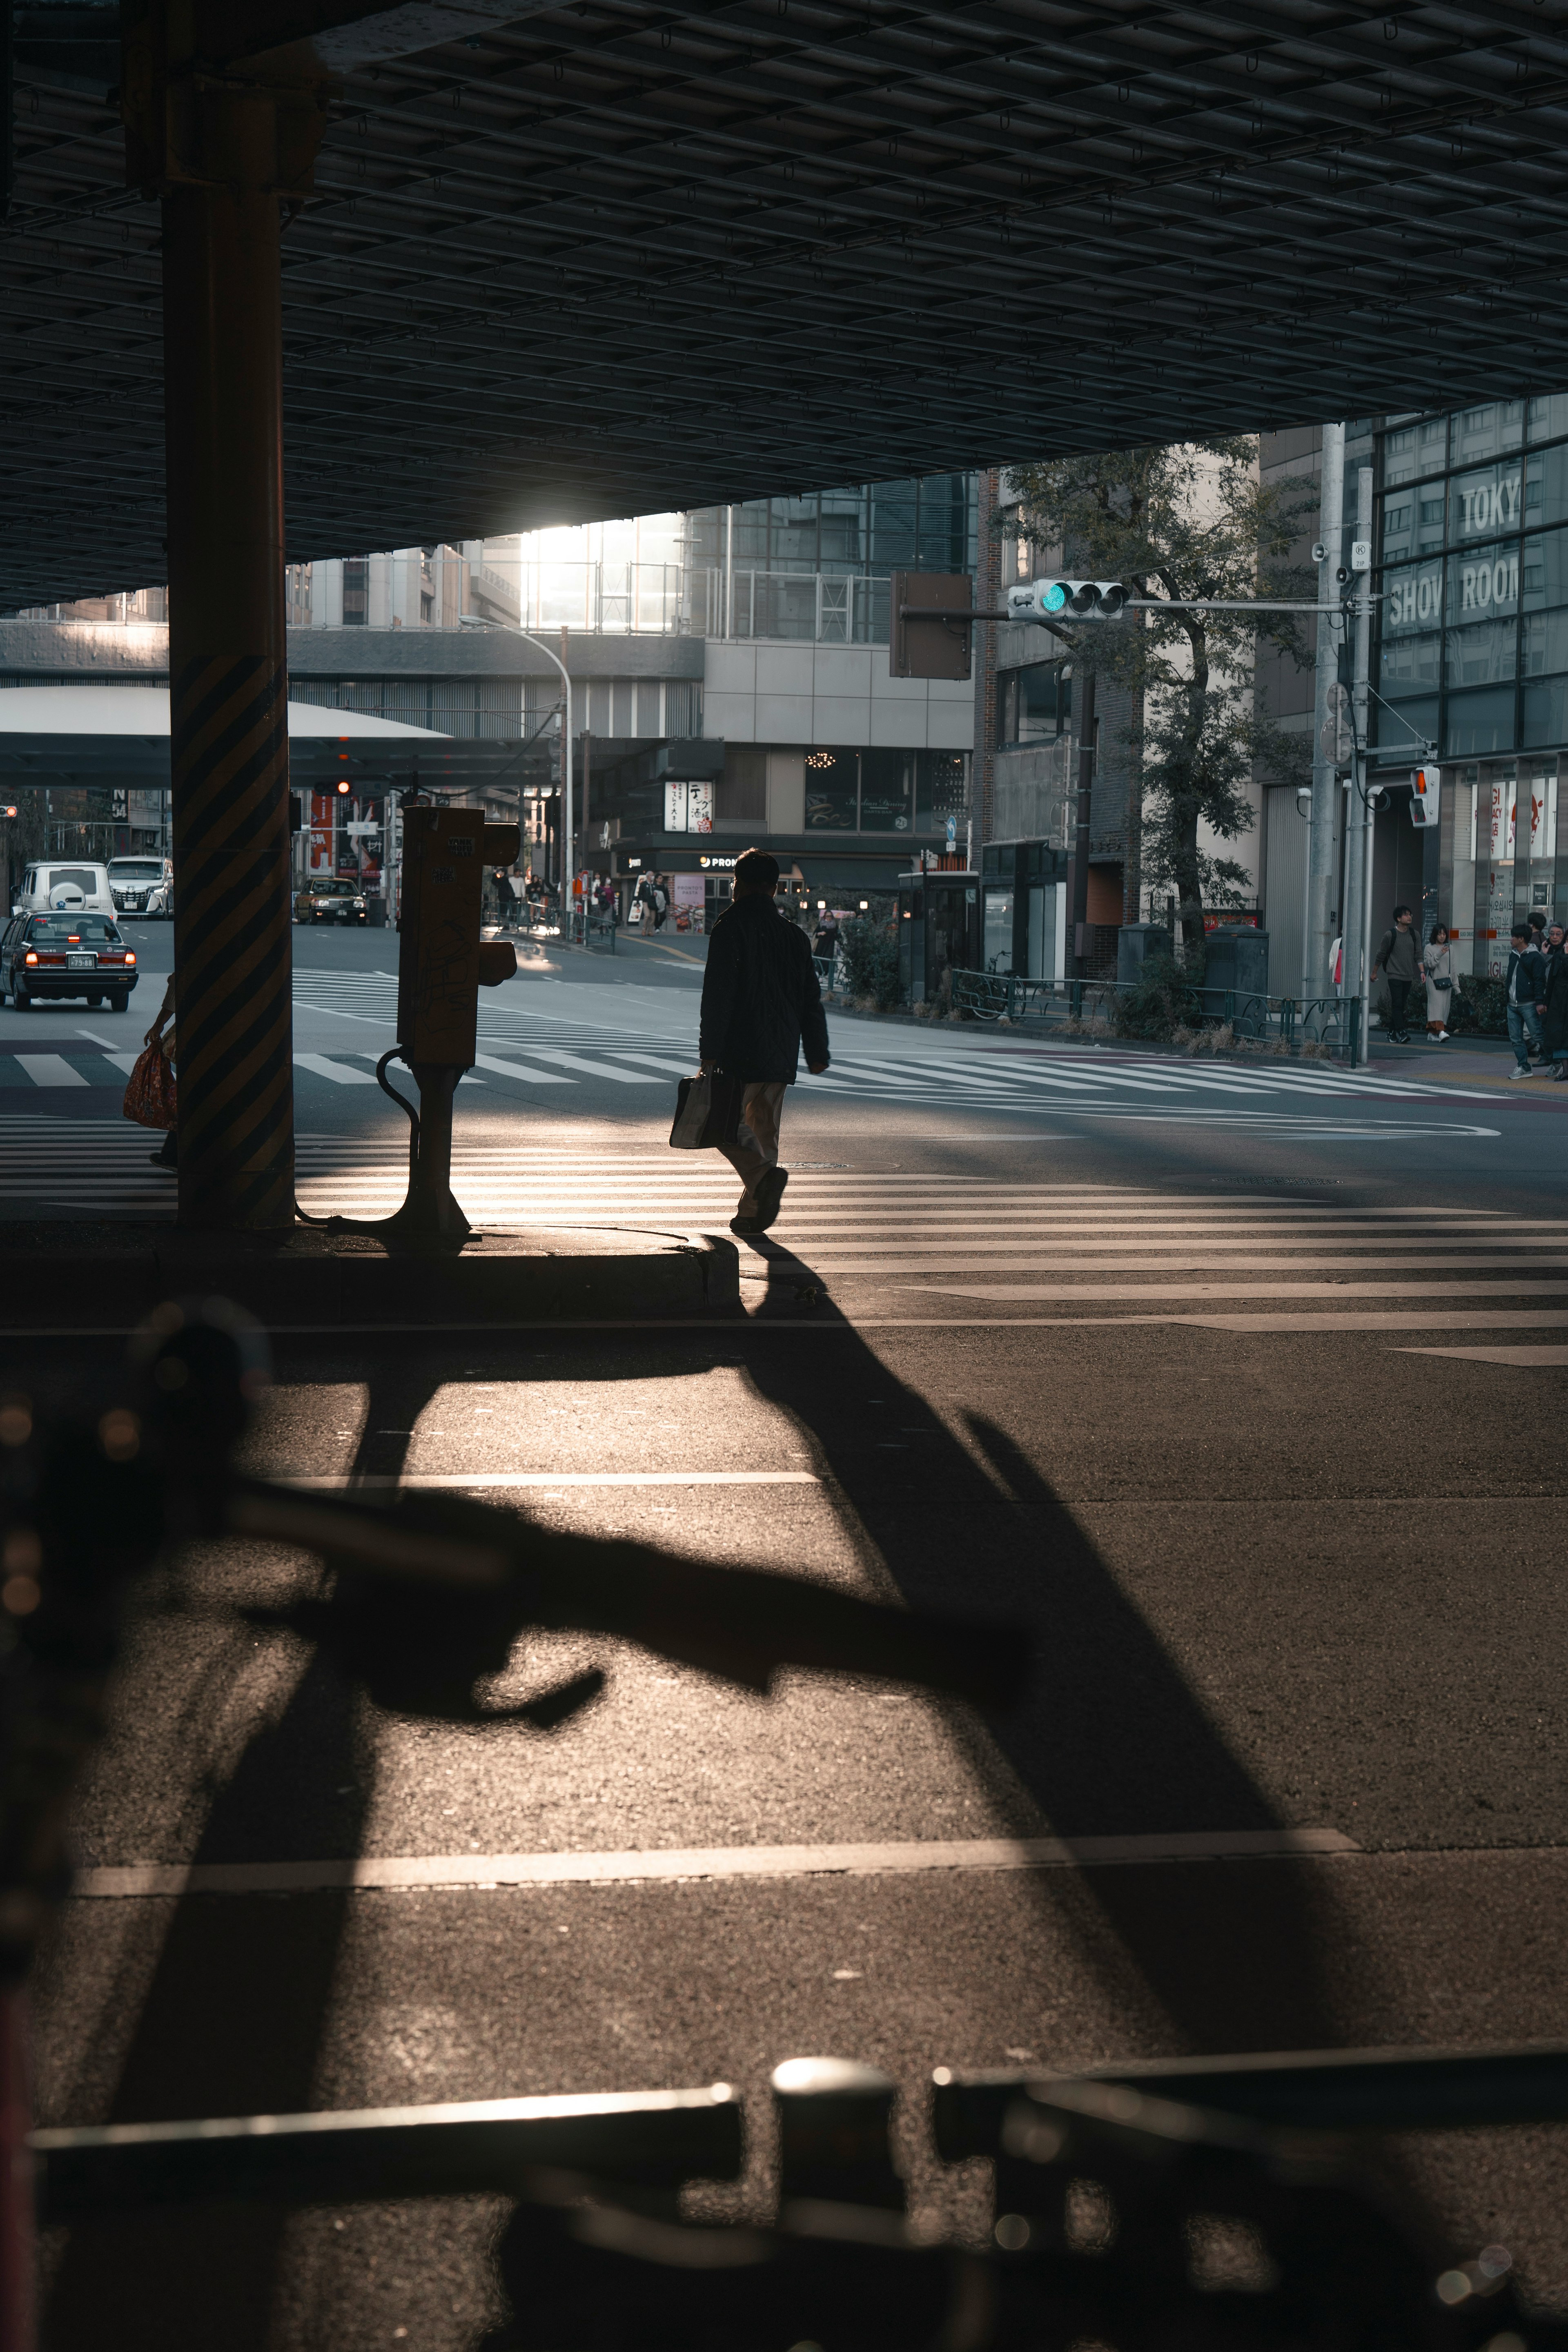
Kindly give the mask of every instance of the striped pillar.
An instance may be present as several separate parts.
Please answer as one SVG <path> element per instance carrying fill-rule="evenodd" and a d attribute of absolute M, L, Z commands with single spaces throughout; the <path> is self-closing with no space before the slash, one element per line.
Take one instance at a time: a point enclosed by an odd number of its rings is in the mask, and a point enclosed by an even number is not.
<path fill-rule="evenodd" d="M 163 196 L 163 275 L 179 1149 L 179 1215 L 182 1225 L 231 1231 L 282 1228 L 294 1223 L 287 707 L 283 541 L 279 212 L 270 107 L 250 102 L 220 121 L 212 162 L 222 184 L 172 185 Z"/>
<path fill-rule="evenodd" d="M 254 654 L 196 655 L 174 669 L 170 697 L 175 868 L 180 1223 L 231 1229 L 272 1228 L 294 1223 L 288 782 L 287 677 L 282 659 Z"/>

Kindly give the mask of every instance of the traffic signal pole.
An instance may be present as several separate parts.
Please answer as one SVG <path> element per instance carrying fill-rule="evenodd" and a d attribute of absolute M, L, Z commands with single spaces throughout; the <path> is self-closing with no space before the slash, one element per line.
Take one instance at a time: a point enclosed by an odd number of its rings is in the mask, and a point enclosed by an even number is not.
<path fill-rule="evenodd" d="M 1091 829 L 1096 718 L 1095 674 L 1088 668 L 1080 679 L 1075 675 L 1075 700 L 1078 705 L 1078 774 L 1071 894 L 1071 968 L 1074 978 L 1088 977 L 1088 887 Z"/>
<path fill-rule="evenodd" d="M 1335 872 L 1340 790 L 1333 737 L 1337 710 L 1331 691 L 1338 684 L 1339 627 L 1342 626 L 1338 573 L 1342 562 L 1343 489 L 1344 424 L 1326 424 L 1321 430 L 1319 603 L 1315 690 L 1314 746 L 1304 912 L 1302 1002 L 1328 996 L 1332 985 L 1330 961 L 1336 908 Z"/>
<path fill-rule="evenodd" d="M 178 871 L 174 926 L 179 1107 L 179 1219 L 182 1225 L 227 1231 L 281 1229 L 294 1223 L 289 865 L 281 391 L 280 204 L 309 194 L 314 153 L 326 121 L 326 81 L 294 52 L 275 81 L 261 60 L 221 73 L 203 71 L 192 11 L 153 8 L 126 26 L 122 58 L 128 180 L 161 196 L 174 853 Z"/>

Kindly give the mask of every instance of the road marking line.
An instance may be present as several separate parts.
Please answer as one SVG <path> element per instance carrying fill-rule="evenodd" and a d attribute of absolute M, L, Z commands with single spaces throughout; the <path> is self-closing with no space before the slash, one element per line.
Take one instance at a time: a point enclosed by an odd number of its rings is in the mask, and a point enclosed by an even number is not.
<path fill-rule="evenodd" d="M 973 1286 L 938 1290 L 938 1296 L 1021 1301 L 1079 1299 L 1088 1304 L 1101 1300 L 1205 1297 L 1335 1297 L 1344 1300 L 1389 1296 L 1415 1299 L 1430 1297 L 1548 1297 L 1568 1293 L 1568 1282 L 1439 1280 L 1415 1282 L 1285 1282 L 1267 1280 L 1194 1283 Z M 865 1270 L 851 1265 L 831 1268 L 839 1275 Z"/>
<path fill-rule="evenodd" d="M 535 1069 L 526 1065 L 502 1059 L 491 1055 L 476 1052 L 475 1062 L 480 1067 L 528 1083 L 574 1086 L 578 1081 L 557 1073 Z"/>
<path fill-rule="evenodd" d="M 822 1483 L 817 1474 L 796 1470 L 738 1471 L 671 1471 L 599 1473 L 497 1472 L 282 1475 L 279 1482 L 290 1487 L 312 1490 L 395 1489 L 399 1490 L 458 1490 L 575 1487 L 700 1486 Z"/>
<path fill-rule="evenodd" d="M 295 1053 L 292 1057 L 295 1066 L 303 1068 L 340 1085 L 374 1087 L 377 1083 L 373 1074 L 353 1068 L 345 1063 L 333 1060 L 323 1055 L 310 1053 Z"/>
<path fill-rule="evenodd" d="M 89 1082 L 60 1055 L 16 1054 L 14 1057 L 22 1070 L 34 1085 L 40 1087 L 87 1087 Z"/>
<path fill-rule="evenodd" d="M 1075 1839 L 983 1840 L 557 1853 L 353 1858 L 289 1863 L 105 1865 L 80 1870 L 70 1890 L 77 1898 L 100 1899 L 212 1894 L 275 1894 L 342 1889 L 358 1891 L 851 1874 L 894 1874 L 973 1870 L 1004 1871 L 1204 1862 L 1321 1858 L 1358 1853 L 1354 1842 L 1333 1829 L 1271 1829 L 1258 1831 L 1163 1833 Z"/>
<path fill-rule="evenodd" d="M 1394 1352 L 1411 1352 L 1523 1368 L 1568 1365 L 1568 1347 L 1546 1345 L 1536 1347 L 1478 1347 L 1401 1349 Z"/>
<path fill-rule="evenodd" d="M 593 1076 L 610 1078 L 620 1084 L 637 1086 L 662 1086 L 665 1081 L 616 1067 L 606 1063 L 597 1062 L 565 1049 L 534 1045 L 531 1042 L 523 1050 L 541 1059 L 586 1072 Z"/>

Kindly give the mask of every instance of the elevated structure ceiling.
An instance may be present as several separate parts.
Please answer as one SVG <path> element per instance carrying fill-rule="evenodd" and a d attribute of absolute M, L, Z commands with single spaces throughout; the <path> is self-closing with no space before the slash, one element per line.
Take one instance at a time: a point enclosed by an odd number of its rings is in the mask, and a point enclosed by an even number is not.
<path fill-rule="evenodd" d="M 1568 383 L 1568 0 L 1203 0 L 1180 7 L 1133 0 L 580 0 L 526 8 L 505 0 L 205 0 L 211 62 L 233 67 L 308 34 L 342 80 L 309 200 L 284 241 L 289 554 L 299 559 L 942 470 L 1028 455 L 1485 399 Z M 159 205 L 124 185 L 116 9 L 28 5 L 16 10 L 15 193 L 0 243 L 6 364 L 0 381 L 0 609 L 163 580 Z"/>

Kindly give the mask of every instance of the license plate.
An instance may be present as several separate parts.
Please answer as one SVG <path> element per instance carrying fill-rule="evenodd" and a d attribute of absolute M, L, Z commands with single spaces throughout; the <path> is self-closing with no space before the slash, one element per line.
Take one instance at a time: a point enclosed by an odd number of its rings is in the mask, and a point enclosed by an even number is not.
<path fill-rule="evenodd" d="M 68 969 L 73 971 L 95 971 L 97 967 L 97 958 L 95 954 L 70 954 L 67 960 Z"/>

